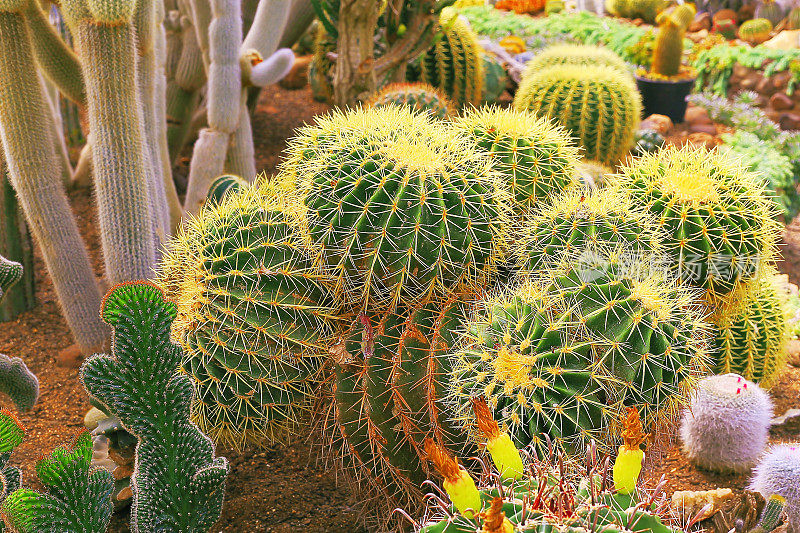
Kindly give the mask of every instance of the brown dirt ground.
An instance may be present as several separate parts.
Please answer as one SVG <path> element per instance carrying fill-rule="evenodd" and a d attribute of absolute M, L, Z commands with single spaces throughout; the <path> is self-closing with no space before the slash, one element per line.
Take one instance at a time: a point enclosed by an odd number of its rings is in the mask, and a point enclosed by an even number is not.
<path fill-rule="evenodd" d="M 223 515 L 213 532 L 339 532 L 360 533 L 365 531 L 360 524 L 354 500 L 346 487 L 337 487 L 334 473 L 318 467 L 309 444 L 301 440 L 289 446 L 277 445 L 261 450 L 247 450 L 241 454 L 224 448 L 217 452 L 230 460 L 231 466 Z M 51 282 L 47 277 L 41 259 L 37 256 L 36 269 L 38 307 L 10 322 L 0 324 L 0 352 L 21 357 L 40 378 L 41 399 L 32 412 L 20 416 L 27 429 L 26 441 L 14 452 L 11 463 L 23 466 L 25 483 L 40 489 L 32 466 L 39 456 L 71 438 L 82 426 L 83 415 L 90 407 L 75 370 L 57 366 L 54 359 L 58 351 L 73 343 L 59 311 Z M 308 89 L 288 91 L 275 87 L 263 93 L 254 122 L 258 167 L 273 173 L 286 140 L 294 128 L 328 109 L 326 105 L 313 102 Z M 666 472 L 670 477 L 668 491 L 722 487 L 743 488 L 747 476 L 721 476 L 698 471 L 686 463 L 679 451 L 673 447 L 650 473 L 655 478 Z M 97 272 L 103 271 L 90 191 L 84 189 L 71 192 L 70 197 Z M 772 391 L 778 415 L 790 408 L 800 406 L 800 369 L 790 369 Z M 781 267 L 796 284 L 800 278 L 800 225 L 792 224 L 785 235 L 784 260 Z M 773 431 L 772 441 L 800 439 L 800 418 Z M 109 531 L 113 533 L 129 532 L 126 512 L 116 514 Z M 0 403 L 10 404 L 4 397 Z"/>

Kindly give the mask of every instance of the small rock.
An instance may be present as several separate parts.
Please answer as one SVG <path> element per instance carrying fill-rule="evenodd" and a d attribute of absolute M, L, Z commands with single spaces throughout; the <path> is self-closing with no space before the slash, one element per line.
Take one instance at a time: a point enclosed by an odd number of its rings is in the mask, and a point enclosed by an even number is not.
<path fill-rule="evenodd" d="M 792 75 L 790 71 L 786 70 L 775 74 L 772 77 L 772 83 L 775 89 L 782 91 L 787 87 Z"/>
<path fill-rule="evenodd" d="M 58 366 L 77 369 L 81 364 L 83 362 L 84 356 L 81 349 L 76 343 L 59 351 L 56 356 L 56 362 Z"/>
<path fill-rule="evenodd" d="M 703 12 L 697 14 L 689 27 L 688 32 L 698 32 L 702 30 L 710 31 L 712 24 L 711 15 L 707 12 Z"/>
<path fill-rule="evenodd" d="M 713 122 L 710 118 L 706 109 L 698 106 L 688 106 L 685 116 L 685 122 L 690 125 L 697 124 L 710 124 Z"/>
<path fill-rule="evenodd" d="M 740 85 L 743 89 L 750 90 L 754 90 L 762 79 L 761 73 L 754 71 L 749 71 L 749 72 L 740 83 Z"/>
<path fill-rule="evenodd" d="M 713 149 L 715 147 L 719 144 L 719 140 L 715 137 L 708 133 L 698 132 L 696 133 L 692 133 L 687 136 L 686 142 L 697 146 L 704 147 L 709 150 Z"/>
<path fill-rule="evenodd" d="M 632 24 L 636 26 L 641 26 L 644 24 L 644 20 L 640 18 L 636 18 L 631 21 Z"/>
<path fill-rule="evenodd" d="M 769 101 L 770 105 L 774 110 L 779 111 L 784 111 L 791 110 L 794 106 L 794 102 L 789 96 L 784 93 L 780 92 L 776 92 L 771 96 Z"/>
<path fill-rule="evenodd" d="M 790 113 L 784 113 L 780 118 L 779 123 L 781 130 L 796 130 L 800 129 L 800 114 L 792 112 Z"/>
<path fill-rule="evenodd" d="M 800 30 L 784 30 L 777 34 L 776 36 L 762 44 L 762 46 L 773 49 L 791 50 L 800 46 Z"/>
<path fill-rule="evenodd" d="M 773 95 L 776 91 L 771 79 L 763 77 L 761 77 L 761 80 L 757 83 L 755 88 L 756 92 L 767 97 Z"/>
<path fill-rule="evenodd" d="M 104 419 L 108 418 L 108 416 L 96 407 L 92 407 L 86 414 L 84 417 L 84 425 L 90 432 L 97 428 L 99 422 Z"/>
<path fill-rule="evenodd" d="M 688 130 L 690 134 L 697 133 L 703 133 L 708 134 L 712 136 L 716 136 L 718 132 L 717 127 L 713 124 L 704 124 L 693 124 L 689 126 Z"/>
<path fill-rule="evenodd" d="M 697 44 L 707 38 L 709 34 L 708 30 L 703 29 L 696 32 L 688 32 L 685 36 Z"/>
<path fill-rule="evenodd" d="M 800 367 L 800 340 L 792 339 L 787 342 L 786 350 L 787 352 L 787 360 L 788 364 L 796 367 Z"/>
<path fill-rule="evenodd" d="M 640 129 L 650 129 L 656 131 L 663 136 L 667 136 L 672 130 L 674 126 L 672 121 L 668 116 L 657 114 L 652 114 L 641 122 Z"/>
<path fill-rule="evenodd" d="M 278 83 L 282 88 L 290 90 L 296 90 L 305 87 L 308 82 L 308 70 L 312 57 L 313 56 L 305 56 L 296 58 L 293 66 L 289 73 Z"/>

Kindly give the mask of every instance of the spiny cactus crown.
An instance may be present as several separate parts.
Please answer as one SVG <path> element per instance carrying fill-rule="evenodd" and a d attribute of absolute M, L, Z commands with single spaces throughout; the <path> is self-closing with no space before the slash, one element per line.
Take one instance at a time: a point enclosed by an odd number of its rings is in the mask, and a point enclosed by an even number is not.
<path fill-rule="evenodd" d="M 456 112 L 456 108 L 441 91 L 428 84 L 422 83 L 395 83 L 387 86 L 369 100 L 369 105 L 373 107 L 379 107 L 391 104 L 401 106 L 405 105 L 417 110 L 427 112 L 433 117 L 439 119 L 445 119 Z"/>
<path fill-rule="evenodd" d="M 624 60 L 610 49 L 600 46 L 564 44 L 548 47 L 531 59 L 526 65 L 523 78 L 531 76 L 545 68 L 557 65 L 573 65 L 582 67 L 586 66 L 601 65 L 614 68 L 624 73 L 630 73 L 630 68 Z"/>

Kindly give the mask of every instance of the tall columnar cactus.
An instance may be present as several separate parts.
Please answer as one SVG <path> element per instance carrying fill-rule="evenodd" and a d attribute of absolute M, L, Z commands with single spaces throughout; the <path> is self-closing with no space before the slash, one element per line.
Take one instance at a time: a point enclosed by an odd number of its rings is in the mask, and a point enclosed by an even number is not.
<path fill-rule="evenodd" d="M 96 533 L 107 529 L 113 510 L 111 495 L 113 483 L 112 476 L 107 470 L 91 467 L 92 443 L 91 435 L 86 431 L 82 431 L 71 445 L 58 447 L 36 463 L 36 471 L 40 481 L 48 489 L 48 493 L 39 493 L 30 489 L 20 488 L 7 496 L 0 509 L 4 523 L 14 531 L 21 533 L 36 533 L 44 531 L 66 531 L 78 533 Z M 0 425 L 5 425 L 5 421 L 0 417 Z"/>
<path fill-rule="evenodd" d="M 530 281 L 486 302 L 469 323 L 463 346 L 455 355 L 449 395 L 455 417 L 469 427 L 469 398 L 483 394 L 497 419 L 519 445 L 533 444 L 546 450 L 545 435 L 572 452 L 593 438 L 610 448 L 615 439 L 610 422 L 620 419 L 622 406 L 638 406 L 648 432 L 658 432 L 662 421 L 673 419 L 687 400 L 688 389 L 705 367 L 703 344 L 704 325 L 690 293 L 681 290 L 649 264 L 653 258 L 628 255 L 622 247 L 612 251 L 591 248 L 563 258 L 561 264 L 549 266 L 541 279 Z"/>
<path fill-rule="evenodd" d="M 564 44 L 551 46 L 546 48 L 531 59 L 526 65 L 523 78 L 529 77 L 546 68 L 557 65 L 594 66 L 600 65 L 614 68 L 624 73 L 630 73 L 630 68 L 624 60 L 610 49 L 600 46 Z"/>
<path fill-rule="evenodd" d="M 63 4 L 64 13 L 75 35 L 86 87 L 90 128 L 93 136 L 92 150 L 94 179 L 106 273 L 111 283 L 150 277 L 156 260 L 156 234 L 169 234 L 167 221 L 163 217 L 167 212 L 163 183 L 149 170 L 149 153 L 144 139 L 145 131 L 140 103 L 142 96 L 137 89 L 135 32 L 132 22 L 136 6 L 134 0 L 110 0 L 103 2 L 90 2 L 86 0 L 67 0 Z"/>
<path fill-rule="evenodd" d="M 192 408 L 192 419 L 216 441 L 231 445 L 260 444 L 286 438 L 288 432 L 294 430 L 310 408 L 310 395 L 318 386 L 324 349 L 332 341 L 338 304 L 326 276 L 318 274 L 313 267 L 314 249 L 309 245 L 300 206 L 270 192 L 266 186 L 249 188 L 218 203 L 211 203 L 171 243 L 159 277 L 168 297 L 178 303 L 178 317 L 173 326 L 173 337 L 186 349 L 181 369 L 192 376 L 197 392 Z"/>
<path fill-rule="evenodd" d="M 586 158 L 612 166 L 625 155 L 632 146 L 641 115 L 641 98 L 630 75 L 615 68 L 599 66 L 556 65 L 524 78 L 515 95 L 514 106 L 517 110 L 529 110 L 537 115 L 553 119 L 566 128 L 584 149 Z"/>
<path fill-rule="evenodd" d="M 10 397 L 20 412 L 27 412 L 34 406 L 38 399 L 39 395 L 39 384 L 37 376 L 31 372 L 20 358 L 16 357 L 9 357 L 0 353 L 0 391 Z"/>
<path fill-rule="evenodd" d="M 695 8 L 690 4 L 681 4 L 659 14 L 655 21 L 659 27 L 654 49 L 651 70 L 655 74 L 666 77 L 674 76 L 679 74 L 683 55 L 683 42 L 686 31 L 693 20 L 695 15 Z"/>
<path fill-rule="evenodd" d="M 632 254 L 643 256 L 657 255 L 661 253 L 661 235 L 656 229 L 656 223 L 652 216 L 636 206 L 626 194 L 612 189 L 591 190 L 586 187 L 576 187 L 557 196 L 543 208 L 525 219 L 520 225 L 520 238 L 514 251 L 519 267 L 529 272 L 536 272 L 546 263 L 557 259 L 564 254 L 573 254 L 595 245 L 626 245 Z"/>
<path fill-rule="evenodd" d="M 6 497 L 21 487 L 22 479 L 22 472 L 18 467 L 12 466 L 8 466 L 8 462 L 14 449 L 20 445 L 24 438 L 24 429 L 18 418 L 10 411 L 3 408 L 0 412 L 0 488 L 0 510 Z M 0 533 L 5 533 L 6 529 L 6 525 L 4 521 L 0 520 Z"/>
<path fill-rule="evenodd" d="M 775 284 L 777 273 L 771 265 L 765 269 L 764 273 L 748 282 L 743 291 L 743 296 L 739 299 L 721 303 L 711 318 L 715 328 L 715 336 L 712 353 L 718 372 L 736 372 L 768 389 L 777 381 L 784 369 L 786 358 L 786 343 L 788 339 L 788 331 L 784 310 L 784 302 Z"/>
<path fill-rule="evenodd" d="M 492 106 L 469 110 L 454 122 L 455 128 L 466 136 L 476 148 L 489 153 L 493 161 L 493 167 L 510 189 L 513 200 L 514 215 L 520 216 L 543 200 L 558 193 L 575 184 L 575 171 L 579 161 L 579 153 L 569 136 L 563 129 L 526 111 L 507 110 Z"/>
<path fill-rule="evenodd" d="M 32 232 L 40 247 L 66 319 L 78 345 L 86 352 L 100 347 L 107 335 L 107 330 L 97 316 L 101 297 L 89 259 L 61 183 L 61 178 L 53 147 L 51 123 L 52 119 L 36 69 L 29 34 L 22 11 L 26 2 L 6 0 L 0 3 L 0 134 L 9 172 L 9 179 L 17 193 Z"/>
<path fill-rule="evenodd" d="M 118 417 L 129 431 L 139 439 L 131 484 L 133 495 L 131 518 L 132 531 L 151 533 L 156 531 L 207 532 L 220 517 L 229 463 L 224 457 L 214 457 L 214 444 L 189 419 L 189 409 L 193 394 L 191 380 L 177 371 L 182 359 L 182 349 L 170 341 L 170 327 L 177 314 L 176 304 L 165 301 L 160 288 L 145 282 L 118 285 L 106 295 L 101 312 L 103 318 L 113 329 L 112 355 L 97 354 L 87 360 L 81 370 L 81 380 L 88 392 Z M 87 461 L 91 458 L 91 437 L 86 433 Z M 112 491 L 109 483 L 107 497 Z"/>
<path fill-rule="evenodd" d="M 768 498 L 776 494 L 785 498 L 785 511 L 788 517 L 789 532 L 795 532 L 800 530 L 800 443 L 791 443 L 772 446 L 756 466 L 748 489 L 759 492 Z"/>
<path fill-rule="evenodd" d="M 442 92 L 427 84 L 421 83 L 397 83 L 386 86 L 369 101 L 369 105 L 373 107 L 379 107 L 387 105 L 406 105 L 414 109 L 429 112 L 434 118 L 445 119 L 455 114 L 456 110 L 453 105 Z"/>
<path fill-rule="evenodd" d="M 351 333 L 331 349 L 335 365 L 334 407 L 327 425 L 345 471 L 358 485 L 364 495 L 389 511 L 396 506 L 417 505 L 421 499 L 420 484 L 429 476 L 423 445 L 425 438 L 431 438 L 451 449 L 461 450 L 464 446 L 464 438 L 450 421 L 448 410 L 443 403 L 450 360 L 448 352 L 454 346 L 466 312 L 464 303 L 450 302 L 431 302 L 424 306 L 373 316 L 361 315 Z"/>
<path fill-rule="evenodd" d="M 457 106 L 480 105 L 484 80 L 483 51 L 469 25 L 454 12 L 447 12 L 442 14 L 440 22 L 442 27 L 443 35 L 439 41 L 421 57 L 422 77 L 423 81 L 445 92 Z"/>
<path fill-rule="evenodd" d="M 504 253 L 507 213 L 509 206 L 507 191 L 491 168 L 489 161 L 462 136 L 419 112 L 393 106 L 332 114 L 318 120 L 314 126 L 303 129 L 293 142 L 288 169 L 305 181 L 297 184 L 305 193 L 305 204 L 309 211 L 309 229 L 313 242 L 319 246 L 322 267 L 337 279 L 337 284 L 354 306 L 377 311 L 399 304 L 415 305 L 432 296 L 481 290 L 490 279 Z"/>
<path fill-rule="evenodd" d="M 664 242 L 665 250 L 680 281 L 705 290 L 707 296 L 715 298 L 729 294 L 755 275 L 760 266 L 767 263 L 774 254 L 774 245 L 779 235 L 775 203 L 765 194 L 763 185 L 757 177 L 717 151 L 708 151 L 690 145 L 679 149 L 667 148 L 653 154 L 645 154 L 625 165 L 611 184 L 628 191 L 635 205 L 640 205 L 656 217 L 660 230 L 666 233 Z"/>
<path fill-rule="evenodd" d="M 722 472 L 746 472 L 753 466 L 762 453 L 767 443 L 771 418 L 773 413 L 772 403 L 767 393 L 757 385 L 736 374 L 729 373 L 705 378 L 699 382 L 696 391 L 682 420 L 681 433 L 684 451 L 691 462 L 699 467 Z"/>

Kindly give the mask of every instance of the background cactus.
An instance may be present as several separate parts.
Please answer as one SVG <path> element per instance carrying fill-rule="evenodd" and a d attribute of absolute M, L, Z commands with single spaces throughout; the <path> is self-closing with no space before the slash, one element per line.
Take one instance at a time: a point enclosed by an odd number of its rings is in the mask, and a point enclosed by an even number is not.
<path fill-rule="evenodd" d="M 21 313 L 30 309 L 35 305 L 35 286 L 33 245 L 25 218 L 14 190 L 6 176 L 5 160 L 0 144 L 0 205 L 2 209 L 0 216 L 0 257 L 7 257 L 10 262 L 20 264 L 23 270 L 21 281 L 20 279 L 9 292 L 8 275 L 17 270 L 3 260 L 0 261 L 0 271 L 4 272 L 0 277 L 6 277 L 5 286 L 0 285 L 0 323 L 11 320 Z"/>
<path fill-rule="evenodd" d="M 623 166 L 611 184 L 629 192 L 634 205 L 640 205 L 657 218 L 659 229 L 665 233 L 665 251 L 680 281 L 705 290 L 707 296 L 716 298 L 728 294 L 756 274 L 757 270 L 772 257 L 779 226 L 775 219 L 775 203 L 765 195 L 763 185 L 758 178 L 718 152 L 689 146 L 678 149 L 668 148 L 653 154 L 645 154 Z"/>
<path fill-rule="evenodd" d="M 228 195 L 234 194 L 250 185 L 240 177 L 233 175 L 222 175 L 214 180 L 209 188 L 207 202 L 221 203 Z"/>
<path fill-rule="evenodd" d="M 462 107 L 470 105 L 478 106 L 481 102 L 484 79 L 483 51 L 469 25 L 454 12 L 443 13 L 440 20 L 443 36 L 433 47 L 421 56 L 421 80 L 443 91 L 457 106 Z"/>
<path fill-rule="evenodd" d="M 177 314 L 176 304 L 165 302 L 160 289 L 148 282 L 118 285 L 106 295 L 101 312 L 103 318 L 113 329 L 112 355 L 98 354 L 88 358 L 81 370 L 81 380 L 88 392 L 121 420 L 124 425 L 139 441 L 136 450 L 136 462 L 131 484 L 133 491 L 131 522 L 133 531 L 152 532 L 168 527 L 173 531 L 206 532 L 220 517 L 228 466 L 226 458 L 214 458 L 214 445 L 188 418 L 192 389 L 190 378 L 176 373 L 182 356 L 180 347 L 170 342 L 170 327 Z M 87 431 L 85 440 L 88 452 L 86 462 L 91 459 L 91 439 Z M 106 498 L 112 492 L 109 484 Z"/>
<path fill-rule="evenodd" d="M 775 383 L 784 369 L 787 354 L 786 347 L 788 336 L 783 299 L 775 283 L 777 274 L 773 267 L 768 267 L 763 274 L 748 282 L 744 289 L 741 301 L 736 300 L 720 304 L 711 318 L 716 328 L 712 354 L 715 358 L 717 372 L 735 372 L 768 388 Z"/>
<path fill-rule="evenodd" d="M 768 19 L 758 18 L 760 19 L 753 19 L 743 22 L 738 31 L 738 37 L 743 40 L 748 42 L 753 45 L 757 45 L 768 40 L 773 29 L 773 26 Z"/>
<path fill-rule="evenodd" d="M 329 288 L 329 279 L 313 270 L 314 249 L 310 247 L 299 207 L 284 196 L 276 197 L 265 186 L 248 188 L 218 204 L 211 203 L 170 244 L 159 278 L 168 298 L 178 302 L 178 317 L 173 326 L 173 336 L 186 350 L 181 368 L 192 376 L 197 392 L 192 408 L 192 419 L 213 439 L 236 447 L 248 442 L 259 444 L 285 438 L 310 408 L 310 395 L 318 385 L 323 348 L 332 340 L 338 302 Z"/>
<path fill-rule="evenodd" d="M 4 298 L 7 291 L 20 281 L 23 275 L 23 268 L 21 264 L 15 261 L 11 261 L 0 255 L 0 301 Z"/>
<path fill-rule="evenodd" d="M 10 411 L 3 408 L 0 412 L 0 485 L 2 489 L 0 492 L 0 511 L 5 497 L 12 493 L 21 487 L 22 479 L 22 472 L 18 467 L 12 466 L 8 466 L 8 462 L 14 449 L 20 445 L 24 438 L 24 429 L 21 423 L 15 415 Z M 4 533 L 6 529 L 5 521 L 0 520 L 0 533 Z"/>
<path fill-rule="evenodd" d="M 523 79 L 514 99 L 514 107 L 520 111 L 529 110 L 537 115 L 553 119 L 566 128 L 584 149 L 587 158 L 612 166 L 629 151 L 632 145 L 641 116 L 641 98 L 630 76 L 614 68 L 599 66 L 589 66 L 561 65 L 548 68 Z"/>
<path fill-rule="evenodd" d="M 0 391 L 10 397 L 14 403 L 18 411 L 23 412 L 29 411 L 37 402 L 39 395 L 39 384 L 37 376 L 31 372 L 20 358 L 16 357 L 12 358 L 6 355 L 0 354 Z"/>
<path fill-rule="evenodd" d="M 591 190 L 585 187 L 579 187 L 567 191 L 557 196 L 541 210 L 531 214 L 519 227 L 520 238 L 514 250 L 519 268 L 531 272 L 537 272 L 545 263 L 556 261 L 565 254 L 575 254 L 595 246 L 626 246 L 630 253 L 643 257 L 660 254 L 661 248 L 661 235 L 655 230 L 656 222 L 640 208 L 634 206 L 633 202 L 624 193 L 610 189 Z"/>
<path fill-rule="evenodd" d="M 640 407 L 647 432 L 659 431 L 662 421 L 674 419 L 696 377 L 705 370 L 705 355 L 701 344 L 705 327 L 691 294 L 683 291 L 651 265 L 653 257 L 638 257 L 620 249 L 589 248 L 563 258 L 560 264 L 548 267 L 541 279 L 535 279 L 486 302 L 469 323 L 463 346 L 456 354 L 449 394 L 455 418 L 469 426 L 469 397 L 484 395 L 496 418 L 519 446 L 531 443 L 546 450 L 544 434 L 574 453 L 592 437 L 609 447 L 615 439 L 609 422 L 619 419 L 623 405 Z"/>
<path fill-rule="evenodd" d="M 793 7 L 787 16 L 787 29 L 791 30 L 795 30 L 800 29 L 800 7 Z"/>
<path fill-rule="evenodd" d="M 28 489 L 20 488 L 6 497 L 0 510 L 5 525 L 21 533 L 36 533 L 42 531 L 66 531 L 82 533 L 105 531 L 110 521 L 113 508 L 111 501 L 112 477 L 108 471 L 91 467 L 92 440 L 88 431 L 82 431 L 71 446 L 59 446 L 36 463 L 37 476 L 49 492 L 44 494 Z"/>
<path fill-rule="evenodd" d="M 569 136 L 563 129 L 526 111 L 517 111 L 492 107 L 483 107 L 469 110 L 461 117 L 454 121 L 455 128 L 471 140 L 476 148 L 489 153 L 493 161 L 493 168 L 507 185 L 513 198 L 513 210 L 515 215 L 522 215 L 539 202 L 575 184 L 575 170 L 579 161 L 579 153 Z"/>
<path fill-rule="evenodd" d="M 369 106 L 378 107 L 390 104 L 399 105 L 406 105 L 414 109 L 430 113 L 433 118 L 444 119 L 456 113 L 456 109 L 443 93 L 428 84 L 420 83 L 398 83 L 386 86 L 369 101 Z"/>
<path fill-rule="evenodd" d="M 651 72 L 659 76 L 669 77 L 679 75 L 683 54 L 684 36 L 695 15 L 695 8 L 690 4 L 681 4 L 659 14 L 656 19 L 659 29 L 656 37 L 651 68 Z"/>
<path fill-rule="evenodd" d="M 549 46 L 535 56 L 526 64 L 523 78 L 529 77 L 546 68 L 558 65 L 593 66 L 605 66 L 614 68 L 624 73 L 630 73 L 630 68 L 624 60 L 610 49 L 600 46 L 564 44 L 560 45 Z"/>
<path fill-rule="evenodd" d="M 640 129 L 636 135 L 636 143 L 634 148 L 632 151 L 633 155 L 640 156 L 645 153 L 649 153 L 656 152 L 664 146 L 665 140 L 663 136 L 657 131 L 650 129 Z"/>
<path fill-rule="evenodd" d="M 754 13 L 755 18 L 760 19 L 767 19 L 773 26 L 777 26 L 783 20 L 786 15 L 786 12 L 783 6 L 774 0 L 759 0 Z"/>
<path fill-rule="evenodd" d="M 699 467 L 722 472 L 746 472 L 754 465 L 766 446 L 769 435 L 770 422 L 773 414 L 772 403 L 767 393 L 757 385 L 736 374 L 729 373 L 705 378 L 700 381 L 682 420 L 681 435 L 684 451 L 691 462 Z"/>
<path fill-rule="evenodd" d="M 652 24 L 656 22 L 657 15 L 669 5 L 669 2 L 665 0 L 606 0 L 606 6 L 609 12 L 617 16 L 634 19 L 639 18 L 643 19 L 647 23 Z"/>
<path fill-rule="evenodd" d="M 785 511 L 788 517 L 789 532 L 800 530 L 800 444 L 796 443 L 773 445 L 756 466 L 748 489 L 759 492 L 767 498 L 775 494 L 782 496 L 786 501 Z"/>
<path fill-rule="evenodd" d="M 313 243 L 320 248 L 320 258 L 324 269 L 337 280 L 337 291 L 341 290 L 353 306 L 378 311 L 400 304 L 417 305 L 431 296 L 482 290 L 496 270 L 496 265 L 505 252 L 508 194 L 482 153 L 472 149 L 463 137 L 420 113 L 406 108 L 387 107 L 353 111 L 346 115 L 337 113 L 316 120 L 316 125 L 303 129 L 294 141 L 289 161 L 297 175 L 308 181 L 297 185 L 305 192 L 304 202 L 309 211 L 309 229 Z"/>

